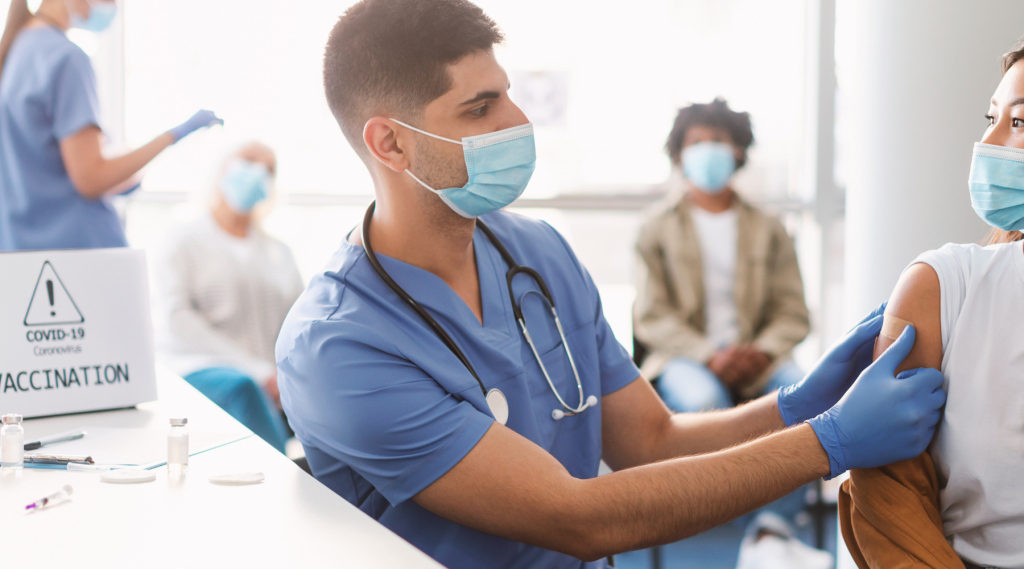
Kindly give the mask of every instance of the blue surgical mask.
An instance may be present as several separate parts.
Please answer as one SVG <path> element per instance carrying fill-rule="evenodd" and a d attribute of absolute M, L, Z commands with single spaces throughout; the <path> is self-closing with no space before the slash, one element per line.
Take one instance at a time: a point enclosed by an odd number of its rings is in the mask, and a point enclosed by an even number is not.
<path fill-rule="evenodd" d="M 717 194 L 725 188 L 736 169 L 735 155 L 732 145 L 726 143 L 712 142 L 701 142 L 690 145 L 684 149 L 681 156 L 683 171 L 686 178 L 695 186 L 706 193 Z"/>
<path fill-rule="evenodd" d="M 252 211 L 256 204 L 267 198 L 271 179 L 268 168 L 262 164 L 239 159 L 234 159 L 228 164 L 221 182 L 221 189 L 224 199 L 231 208 L 239 213 L 246 214 Z"/>
<path fill-rule="evenodd" d="M 463 146 L 469 181 L 463 187 L 438 190 L 430 187 L 407 169 L 408 174 L 425 188 L 436 194 L 454 211 L 465 218 L 475 218 L 508 206 L 523 193 L 535 169 L 536 155 L 533 127 L 530 123 L 496 132 L 470 137 L 464 137 L 461 142 L 435 135 L 413 127 L 395 119 L 390 119 L 401 125 L 428 136 Z"/>
<path fill-rule="evenodd" d="M 1024 230 L 1024 150 L 1015 148 L 975 142 L 969 179 L 969 185 L 972 204 L 977 214 L 989 225 L 1005 231 Z"/>
<path fill-rule="evenodd" d="M 104 31 L 111 25 L 117 14 L 117 9 L 116 2 L 110 1 L 98 1 L 94 0 L 89 2 L 90 10 L 87 18 L 83 18 L 73 11 L 69 10 L 72 27 L 96 33 Z"/>

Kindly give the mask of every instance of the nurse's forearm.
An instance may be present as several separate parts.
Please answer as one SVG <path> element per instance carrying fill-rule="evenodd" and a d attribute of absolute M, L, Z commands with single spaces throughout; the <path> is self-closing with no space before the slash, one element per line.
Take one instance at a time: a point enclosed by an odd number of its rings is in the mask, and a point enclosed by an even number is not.
<path fill-rule="evenodd" d="M 603 460 L 616 471 L 671 458 L 693 455 L 721 450 L 785 428 L 785 424 L 778 411 L 775 394 L 766 396 L 736 408 L 702 413 L 671 414 L 646 380 L 639 378 L 629 385 L 602 398 Z"/>
<path fill-rule="evenodd" d="M 60 141 L 60 147 L 63 161 L 69 177 L 76 190 L 86 198 L 97 199 L 109 193 L 137 173 L 165 149 L 174 143 L 174 137 L 168 133 L 162 134 L 138 149 L 113 159 L 108 159 L 103 156 L 101 146 L 101 132 L 96 126 L 90 126 Z"/>
<path fill-rule="evenodd" d="M 663 443 L 660 448 L 660 455 L 652 457 L 649 462 L 670 458 L 718 451 L 784 429 L 786 426 L 779 413 L 777 405 L 777 393 L 770 394 L 735 408 L 713 412 L 676 414 L 672 416 L 670 429 L 663 437 Z"/>
<path fill-rule="evenodd" d="M 590 533 L 588 558 L 596 559 L 616 553 L 678 541 L 715 527 L 767 504 L 829 473 L 829 459 L 810 426 L 802 425 L 737 447 L 715 453 L 672 460 L 618 472 L 580 483 L 589 486 L 579 498 L 584 504 L 602 500 L 581 513 L 581 521 Z"/>
<path fill-rule="evenodd" d="M 747 513 L 829 473 L 829 460 L 811 428 L 804 424 L 734 448 L 707 455 L 675 459 L 584 480 L 572 477 L 554 457 L 509 429 L 495 424 L 467 456 L 437 481 L 414 497 L 414 502 L 444 518 L 481 531 L 590 560 L 625 551 L 676 541 L 696 534 Z"/>

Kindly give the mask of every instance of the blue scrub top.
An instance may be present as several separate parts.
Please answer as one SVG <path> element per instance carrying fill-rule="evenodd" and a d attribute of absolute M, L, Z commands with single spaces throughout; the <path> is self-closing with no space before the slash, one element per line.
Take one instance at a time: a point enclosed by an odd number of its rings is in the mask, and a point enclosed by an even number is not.
<path fill-rule="evenodd" d="M 420 317 L 383 283 L 366 258 L 364 248 L 345 243 L 294 305 L 283 326 L 276 348 L 282 402 L 317 479 L 445 566 L 456 568 L 588 568 L 605 567 L 604 560 L 588 564 L 566 555 L 485 534 L 438 517 L 409 500 L 452 468 L 476 445 L 494 421 L 477 381 Z M 487 389 L 499 388 L 509 401 L 508 427 L 540 446 L 561 462 L 575 478 L 596 478 L 602 453 L 601 405 L 556 422 L 550 415 L 560 407 L 514 319 L 505 277 L 508 267 L 484 234 L 477 228 L 474 243 L 483 307 L 483 325 L 455 292 L 436 275 L 378 253 L 381 264 L 452 336 L 476 369 Z M 549 225 L 504 211 L 482 216 L 519 264 L 534 268 L 543 276 L 556 304 L 586 395 L 609 395 L 640 376 L 627 351 L 615 339 L 605 319 L 596 287 L 563 238 Z M 543 361 L 562 397 L 572 406 L 579 403 L 574 377 L 549 311 L 533 293 L 523 303 L 527 324 Z M 518 297 L 539 287 L 528 276 L 517 275 L 512 285 Z"/>
<path fill-rule="evenodd" d="M 91 200 L 85 198 L 74 188 L 65 169 L 59 146 L 59 142 L 89 126 L 99 126 L 99 105 L 94 73 L 87 55 L 58 29 L 50 26 L 25 28 L 16 38 L 7 57 L 0 80 L 0 250 L 124 247 L 127 243 L 119 217 L 107 199 Z"/>

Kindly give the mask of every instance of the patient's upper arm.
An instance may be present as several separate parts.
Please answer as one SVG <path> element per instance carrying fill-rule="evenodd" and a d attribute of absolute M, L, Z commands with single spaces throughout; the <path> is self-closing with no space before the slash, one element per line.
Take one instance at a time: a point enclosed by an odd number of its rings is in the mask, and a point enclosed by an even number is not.
<path fill-rule="evenodd" d="M 940 307 L 940 286 L 937 274 L 931 266 L 923 263 L 914 264 L 902 274 L 890 298 L 885 313 L 887 319 L 893 316 L 913 324 L 917 334 L 914 347 L 897 371 L 901 371 L 923 367 L 941 368 L 942 354 Z M 875 360 L 895 341 L 880 334 L 876 342 L 874 353 Z"/>

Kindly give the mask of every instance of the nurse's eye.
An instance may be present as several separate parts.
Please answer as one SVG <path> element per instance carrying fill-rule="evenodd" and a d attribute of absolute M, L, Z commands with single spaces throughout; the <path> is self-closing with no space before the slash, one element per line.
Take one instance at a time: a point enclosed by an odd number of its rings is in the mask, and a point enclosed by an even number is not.
<path fill-rule="evenodd" d="M 994 125 L 995 124 L 995 120 L 994 116 L 990 115 L 985 115 L 985 119 L 987 119 L 990 126 Z"/>
<path fill-rule="evenodd" d="M 475 117 L 481 117 L 487 114 L 488 105 L 485 104 L 477 108 L 473 109 L 468 112 Z"/>
<path fill-rule="evenodd" d="M 1017 128 L 1019 128 L 1024 127 L 1024 119 L 1017 118 L 1013 118 L 1012 121 L 1012 127 Z"/>

